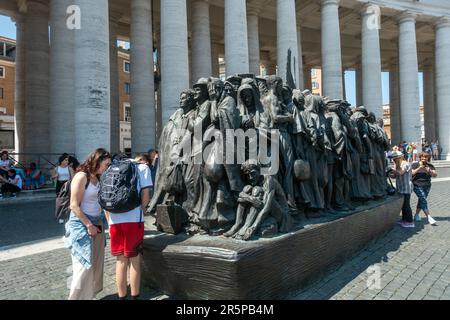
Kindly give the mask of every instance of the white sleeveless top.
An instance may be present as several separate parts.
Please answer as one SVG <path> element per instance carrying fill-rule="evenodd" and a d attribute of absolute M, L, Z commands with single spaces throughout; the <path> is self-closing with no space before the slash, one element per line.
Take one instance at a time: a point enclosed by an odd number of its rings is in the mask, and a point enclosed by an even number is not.
<path fill-rule="evenodd" d="M 70 174 L 69 167 L 64 168 L 59 166 L 57 168 L 58 177 L 58 181 L 67 181 L 71 179 Z"/>
<path fill-rule="evenodd" d="M 83 198 L 80 207 L 83 212 L 84 213 L 92 217 L 98 217 L 101 215 L 102 209 L 98 201 L 99 184 L 98 182 L 96 186 L 90 182 L 87 189 L 85 190 Z"/>

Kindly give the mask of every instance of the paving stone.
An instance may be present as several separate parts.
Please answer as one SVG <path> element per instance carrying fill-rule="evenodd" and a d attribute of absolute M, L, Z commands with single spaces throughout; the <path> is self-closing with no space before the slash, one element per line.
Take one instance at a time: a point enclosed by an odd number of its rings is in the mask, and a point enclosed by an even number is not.
<path fill-rule="evenodd" d="M 429 199 L 430 208 L 438 222 L 438 227 L 432 227 L 425 221 L 418 223 L 415 230 L 405 230 L 397 226 L 378 239 L 372 241 L 346 262 L 326 272 L 322 277 L 301 290 L 291 295 L 290 299 L 310 300 L 315 299 L 350 300 L 370 300 L 435 299 L 450 300 L 450 228 L 450 181 L 433 183 Z M 66 300 L 68 295 L 67 280 L 70 276 L 66 269 L 71 266 L 70 253 L 65 248 L 7 261 L 0 261 L 0 299 L 36 299 Z M 109 247 L 106 247 L 104 289 L 97 299 L 115 299 L 115 259 L 109 255 Z M 376 263 L 381 269 L 381 287 L 378 291 L 367 287 L 367 268 Z M 165 299 L 170 298 L 151 288 L 143 288 L 144 299 Z M 417 199 L 413 194 L 411 204 L 414 209 Z M 60 230 L 56 228 L 50 231 L 56 233 Z"/>

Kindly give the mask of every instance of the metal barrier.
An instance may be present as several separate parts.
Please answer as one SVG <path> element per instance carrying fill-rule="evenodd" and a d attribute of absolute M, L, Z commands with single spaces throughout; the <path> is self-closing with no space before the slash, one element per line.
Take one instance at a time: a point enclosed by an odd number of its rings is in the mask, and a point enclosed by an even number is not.
<path fill-rule="evenodd" d="M 22 174 L 25 175 L 26 169 L 30 168 L 30 163 L 36 163 L 36 168 L 40 170 L 45 177 L 45 183 L 50 185 L 54 183 L 51 178 L 52 170 L 56 168 L 59 164 L 57 159 L 63 154 L 45 153 L 9 153 L 9 157 L 13 162 L 13 167 L 16 169 L 23 170 Z M 74 156 L 74 153 L 66 153 L 70 156 Z"/>

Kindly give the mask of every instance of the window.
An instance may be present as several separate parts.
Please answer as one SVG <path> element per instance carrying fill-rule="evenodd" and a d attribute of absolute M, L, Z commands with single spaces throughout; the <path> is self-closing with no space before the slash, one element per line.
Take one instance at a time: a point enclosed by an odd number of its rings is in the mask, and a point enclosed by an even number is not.
<path fill-rule="evenodd" d="M 316 90 L 320 88 L 319 83 L 317 82 L 312 82 L 312 89 Z"/>
<path fill-rule="evenodd" d="M 129 103 L 124 103 L 124 118 L 126 122 L 131 122 L 131 108 Z M 125 131 L 126 133 L 126 130 Z"/>
<path fill-rule="evenodd" d="M 126 82 L 128 83 L 125 83 L 125 93 L 128 95 L 130 95 L 130 83 Z"/>
<path fill-rule="evenodd" d="M 0 78 L 5 78 L 5 72 L 6 74 L 5 67 L 1 66 L 0 66 Z"/>
<path fill-rule="evenodd" d="M 4 89 L 2 88 L 0 88 L 0 99 L 3 99 L 4 97 Z"/>
<path fill-rule="evenodd" d="M 124 72 L 129 73 L 130 73 L 130 62 L 128 61 L 124 61 L 124 66 L 123 64 Z"/>
<path fill-rule="evenodd" d="M 316 69 L 312 69 L 311 72 L 312 77 L 317 77 L 317 70 Z"/>
<path fill-rule="evenodd" d="M 6 107 L 0 107 L 0 115 L 5 115 L 6 113 Z"/>

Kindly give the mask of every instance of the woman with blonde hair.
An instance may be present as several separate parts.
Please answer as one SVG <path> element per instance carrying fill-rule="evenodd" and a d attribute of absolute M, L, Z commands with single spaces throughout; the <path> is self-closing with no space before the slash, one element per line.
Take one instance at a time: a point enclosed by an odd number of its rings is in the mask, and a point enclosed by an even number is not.
<path fill-rule="evenodd" d="M 103 288 L 104 249 L 106 244 L 103 231 L 103 227 L 106 223 L 105 215 L 98 201 L 99 183 L 99 176 L 107 169 L 111 162 L 111 157 L 110 153 L 103 149 L 98 149 L 89 155 L 86 161 L 78 168 L 76 173 L 71 182 L 71 189 L 70 206 L 71 212 L 69 220 L 66 224 L 66 232 L 65 239 L 66 247 L 71 249 L 73 272 L 73 276 L 69 296 L 69 300 L 92 300 Z"/>

